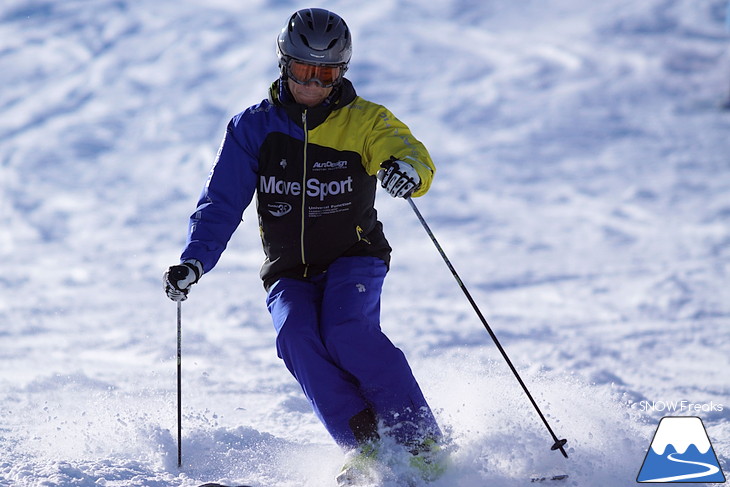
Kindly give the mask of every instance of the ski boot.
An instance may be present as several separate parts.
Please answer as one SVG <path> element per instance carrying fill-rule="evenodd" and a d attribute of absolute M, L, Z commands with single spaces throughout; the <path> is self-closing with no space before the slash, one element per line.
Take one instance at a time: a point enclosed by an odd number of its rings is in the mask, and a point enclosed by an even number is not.
<path fill-rule="evenodd" d="M 377 470 L 379 449 L 377 443 L 373 442 L 369 442 L 362 445 L 358 448 L 349 452 L 346 456 L 346 460 L 336 478 L 338 487 L 355 486 L 372 484 L 378 481 L 378 474 Z"/>
<path fill-rule="evenodd" d="M 409 451 L 413 455 L 409 460 L 409 465 L 424 481 L 431 482 L 439 478 L 444 474 L 448 467 L 449 454 L 441 445 L 437 439 L 431 438 L 427 438 L 416 447 Z"/>

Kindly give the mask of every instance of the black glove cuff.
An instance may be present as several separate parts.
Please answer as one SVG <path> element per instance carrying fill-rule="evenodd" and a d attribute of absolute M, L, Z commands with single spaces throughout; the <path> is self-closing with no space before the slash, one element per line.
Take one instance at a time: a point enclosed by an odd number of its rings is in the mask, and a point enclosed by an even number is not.
<path fill-rule="evenodd" d="M 195 260 L 186 260 L 181 264 L 189 268 L 193 271 L 195 275 L 195 279 L 194 283 L 198 282 L 203 273 L 202 265 L 199 261 Z"/>

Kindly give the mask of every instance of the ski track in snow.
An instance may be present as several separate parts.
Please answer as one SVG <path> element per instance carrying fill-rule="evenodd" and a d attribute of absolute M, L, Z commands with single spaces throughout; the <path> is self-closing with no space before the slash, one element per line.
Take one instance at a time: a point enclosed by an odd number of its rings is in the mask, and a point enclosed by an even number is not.
<path fill-rule="evenodd" d="M 439 170 L 431 193 L 415 201 L 490 322 L 559 437 L 568 439 L 569 460 L 548 449 L 553 443 L 406 203 L 381 196 L 377 204 L 394 252 L 383 301 L 383 327 L 407 355 L 454 447 L 454 467 L 432 487 L 523 486 L 531 475 L 571 474 L 565 485 L 633 485 L 658 420 L 672 411 L 643 411 L 642 400 L 723 404 L 724 410 L 699 411 L 725 473 L 730 455 L 730 327 L 730 113 L 717 110 L 730 85 L 730 36 L 723 30 L 724 0 L 553 1 L 374 0 L 366 7 L 340 0 L 319 3 L 343 15 L 354 32 L 354 57 L 349 75 L 361 95 L 390 107 L 430 148 Z M 133 2 L 128 0 L 6 0 L 0 7 L 0 345 L 0 486 L 118 486 L 189 487 L 209 480 L 277 487 L 330 485 L 342 459 L 276 355 L 257 270 L 263 257 L 251 208 L 217 268 L 198 285 L 183 306 L 184 468 L 177 470 L 175 427 L 175 307 L 161 293 L 161 272 L 178 258 L 187 222 L 229 117 L 264 97 L 277 72 L 273 39 L 289 13 L 307 5 L 286 0 Z"/>

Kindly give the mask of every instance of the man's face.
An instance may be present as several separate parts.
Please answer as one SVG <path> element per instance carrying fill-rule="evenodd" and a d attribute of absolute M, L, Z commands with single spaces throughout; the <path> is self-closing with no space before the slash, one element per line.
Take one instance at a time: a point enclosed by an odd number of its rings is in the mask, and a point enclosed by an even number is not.
<path fill-rule="evenodd" d="M 313 80 L 305 84 L 300 84 L 295 82 L 291 79 L 287 79 L 288 87 L 296 102 L 309 107 L 313 107 L 320 104 L 329 96 L 332 91 L 333 87 L 323 87 Z"/>

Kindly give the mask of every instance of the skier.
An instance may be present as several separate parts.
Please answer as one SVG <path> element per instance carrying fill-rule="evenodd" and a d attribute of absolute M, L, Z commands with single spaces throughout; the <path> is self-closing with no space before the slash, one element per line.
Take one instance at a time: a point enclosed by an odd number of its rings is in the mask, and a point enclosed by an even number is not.
<path fill-rule="evenodd" d="M 428 191 L 435 169 L 427 150 L 388 109 L 359 97 L 346 77 L 352 50 L 351 34 L 343 19 L 330 11 L 314 8 L 295 11 L 276 38 L 280 77 L 270 86 L 268 98 L 232 117 L 196 209 L 190 218 L 187 242 L 178 265 L 171 266 L 164 275 L 165 292 L 173 301 L 185 300 L 192 285 L 215 266 L 255 194 L 265 260 L 260 274 L 267 292 L 266 302 L 277 333 L 277 354 L 300 384 L 314 411 L 336 443 L 348 453 L 338 479 L 339 485 L 350 485 L 373 477 L 385 435 L 409 452 L 409 462 L 426 481 L 441 476 L 445 467 L 441 432 L 404 355 L 380 329 L 380 295 L 391 251 L 373 205 L 378 182 L 393 197 L 421 196 Z"/>

